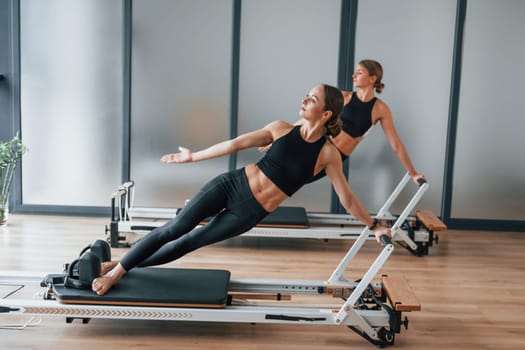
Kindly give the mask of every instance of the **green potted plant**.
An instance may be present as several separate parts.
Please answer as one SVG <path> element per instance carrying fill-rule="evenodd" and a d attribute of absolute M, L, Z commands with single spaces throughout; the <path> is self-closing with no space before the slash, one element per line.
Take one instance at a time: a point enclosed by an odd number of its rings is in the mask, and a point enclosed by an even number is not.
<path fill-rule="evenodd" d="M 27 150 L 26 146 L 22 142 L 17 133 L 11 141 L 0 143 L 0 225 L 7 223 L 8 203 L 9 193 L 10 187 L 18 161 Z"/>

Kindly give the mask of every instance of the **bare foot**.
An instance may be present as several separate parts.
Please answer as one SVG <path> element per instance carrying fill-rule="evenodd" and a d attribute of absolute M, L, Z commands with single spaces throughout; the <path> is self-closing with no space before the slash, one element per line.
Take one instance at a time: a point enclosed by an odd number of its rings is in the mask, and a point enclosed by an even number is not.
<path fill-rule="evenodd" d="M 116 281 L 111 277 L 103 276 L 97 278 L 93 280 L 92 285 L 92 290 L 99 295 L 104 295 L 113 285 Z"/>
<path fill-rule="evenodd" d="M 107 261 L 101 263 L 101 267 L 100 276 L 104 276 L 105 275 L 116 266 L 119 262 L 117 261 Z"/>
<path fill-rule="evenodd" d="M 92 283 L 92 290 L 99 295 L 103 295 L 107 293 L 112 286 L 127 272 L 117 261 L 117 264 L 108 272 L 104 275 L 100 277 L 94 279 Z"/>

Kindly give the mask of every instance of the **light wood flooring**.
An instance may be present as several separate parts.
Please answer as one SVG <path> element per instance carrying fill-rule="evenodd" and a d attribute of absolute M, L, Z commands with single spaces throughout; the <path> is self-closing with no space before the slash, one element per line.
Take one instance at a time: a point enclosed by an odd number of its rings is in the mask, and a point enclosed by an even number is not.
<path fill-rule="evenodd" d="M 410 322 L 408 328 L 397 335 L 395 349 L 525 349 L 525 233 L 456 231 L 451 230 L 439 233 L 439 243 L 431 248 L 429 256 L 417 258 L 398 245 L 380 273 L 402 273 L 422 303 L 422 311 L 407 314 Z M 43 318 L 39 325 L 21 330 L 0 330 L 0 349 L 41 349 L 70 350 L 93 349 L 317 349 L 373 349 L 373 346 L 345 327 L 334 326 L 204 323 L 94 319 L 86 325 L 80 323 L 66 324 L 63 318 Z M 194 252 L 171 264 L 176 267 L 229 269 L 233 278 L 301 279 L 326 280 L 354 241 L 238 237 Z M 60 272 L 63 264 L 74 259 L 82 247 L 96 239 L 104 239 L 104 227 L 110 219 L 48 216 L 10 215 L 8 227 L 0 227 L 0 270 L 23 274 L 36 271 L 45 273 Z M 380 248 L 375 242 L 368 241 L 345 275 L 350 279 L 359 278 L 375 258 Z M 113 249 L 113 258 L 121 257 L 127 249 Z M 0 323 L 13 322 L 12 318 L 0 315 Z M 8 291 L 0 287 L 0 296 L 5 297 Z"/>

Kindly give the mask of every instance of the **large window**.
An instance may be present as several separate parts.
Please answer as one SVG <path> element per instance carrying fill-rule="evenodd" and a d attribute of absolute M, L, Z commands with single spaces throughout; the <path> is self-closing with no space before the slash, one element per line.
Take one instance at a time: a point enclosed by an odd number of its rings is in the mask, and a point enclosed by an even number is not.
<path fill-rule="evenodd" d="M 158 1 L 142 0 L 133 2 L 132 88 L 131 129 L 131 178 L 136 182 L 135 205 L 146 207 L 179 207 L 199 189 L 208 179 L 228 169 L 228 157 L 198 163 L 174 165 L 161 164 L 159 160 L 163 154 L 177 152 L 179 145 L 195 150 L 229 138 L 231 74 L 232 0 L 214 0 Z"/>
<path fill-rule="evenodd" d="M 122 163 L 122 36 L 122 1 L 90 0 L 78 1 L 62 0 L 22 0 L 20 4 L 21 118 L 23 138 L 29 149 L 23 160 L 23 204 L 32 204 L 90 206 L 108 206 L 110 193 L 120 184 Z"/>
<path fill-rule="evenodd" d="M 525 61 L 525 47 L 523 43 L 525 2 L 519 0 L 500 2 L 485 0 L 467 2 L 460 97 L 457 132 L 456 155 L 454 167 L 453 199 L 451 217 L 459 218 L 525 220 L 525 163 L 523 153 L 525 147 L 523 110 L 525 71 L 523 65 L 516 63 Z"/>

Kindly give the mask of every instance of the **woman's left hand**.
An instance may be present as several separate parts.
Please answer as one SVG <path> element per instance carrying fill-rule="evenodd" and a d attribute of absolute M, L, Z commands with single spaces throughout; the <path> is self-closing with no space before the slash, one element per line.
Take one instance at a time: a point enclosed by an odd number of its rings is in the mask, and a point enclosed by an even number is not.
<path fill-rule="evenodd" d="M 163 155 L 160 161 L 164 163 L 184 163 L 191 162 L 192 160 L 192 152 L 188 149 L 183 147 L 179 147 L 179 151 L 178 153 L 170 154 Z"/>

